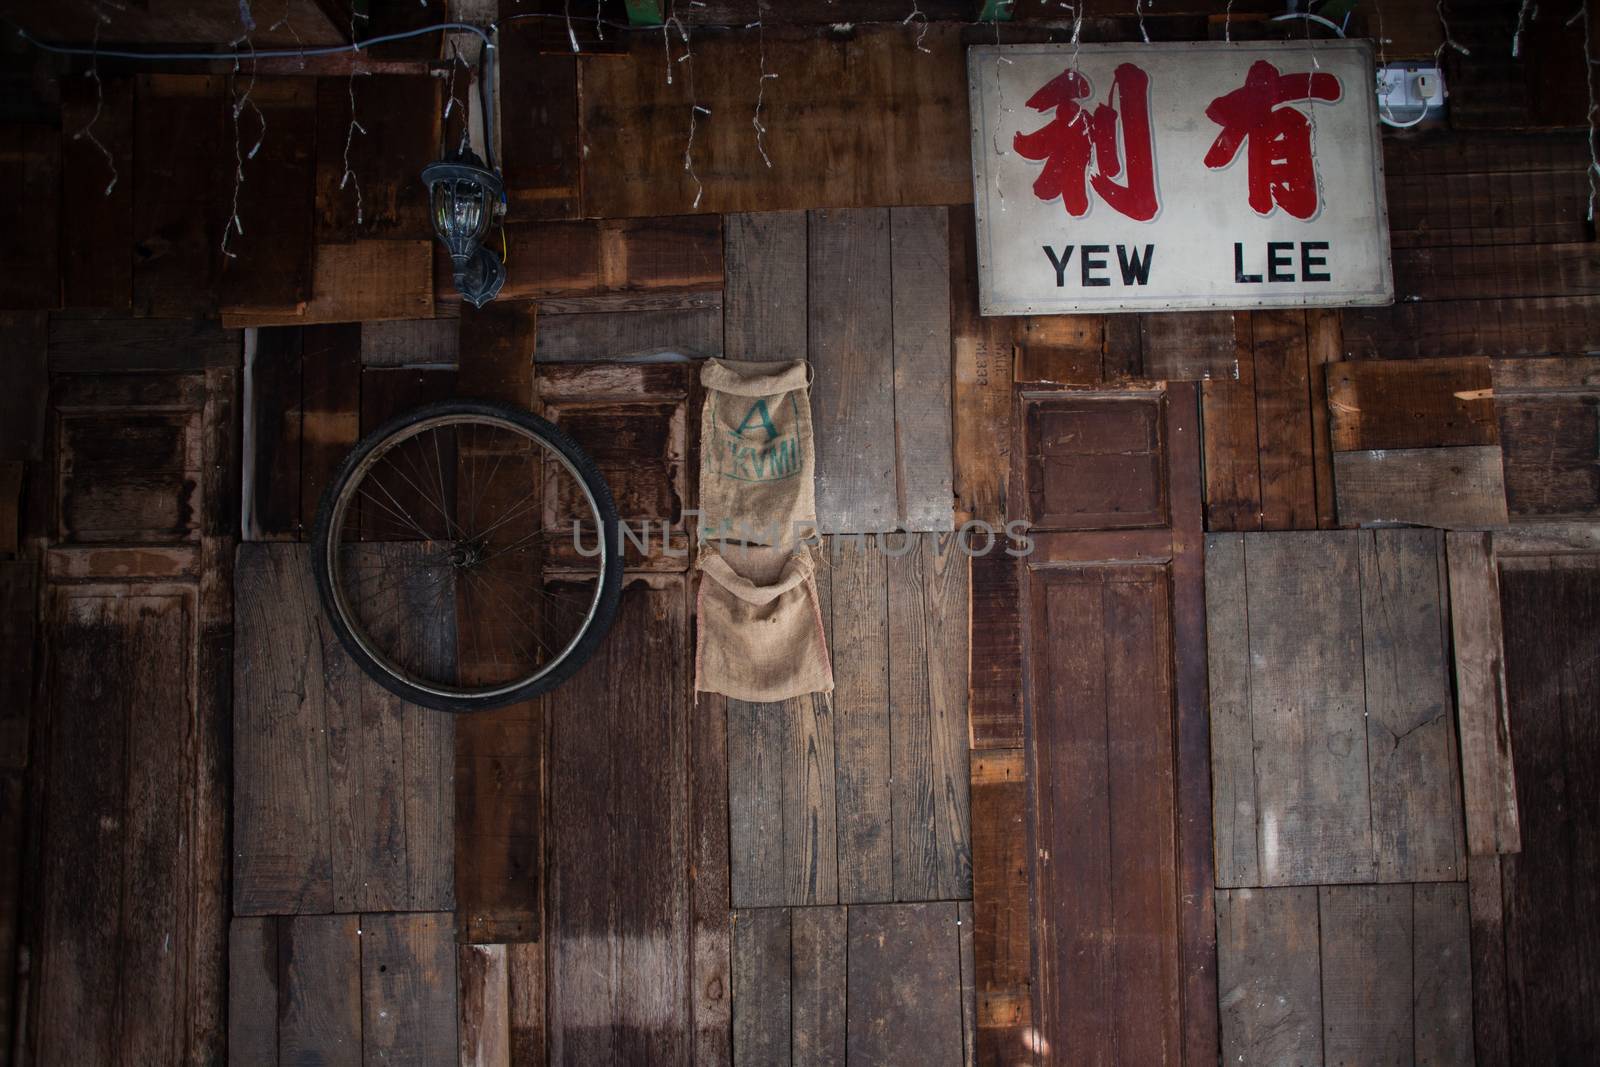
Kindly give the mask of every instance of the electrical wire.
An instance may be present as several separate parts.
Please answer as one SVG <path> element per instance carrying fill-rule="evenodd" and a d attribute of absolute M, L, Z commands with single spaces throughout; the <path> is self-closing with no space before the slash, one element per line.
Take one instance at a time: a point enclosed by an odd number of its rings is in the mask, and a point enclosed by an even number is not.
<path fill-rule="evenodd" d="M 483 26 L 462 22 L 445 22 L 406 31 L 376 36 L 346 45 L 248 51 L 204 52 L 140 52 L 54 44 L 40 40 L 10 19 L 5 19 L 24 41 L 45 52 L 65 56 L 81 56 L 110 59 L 157 61 L 196 61 L 209 62 L 269 58 L 290 58 L 335 55 L 362 51 L 374 46 L 413 38 L 436 32 L 447 31 L 470 32 L 480 37 L 488 48 L 494 48 L 493 35 L 496 25 Z"/>

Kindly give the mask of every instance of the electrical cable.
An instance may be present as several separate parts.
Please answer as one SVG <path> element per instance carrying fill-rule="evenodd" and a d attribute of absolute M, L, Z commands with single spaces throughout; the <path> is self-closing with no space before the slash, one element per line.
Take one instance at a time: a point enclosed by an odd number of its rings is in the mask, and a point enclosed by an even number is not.
<path fill-rule="evenodd" d="M 377 36 L 346 45 L 248 51 L 210 52 L 141 52 L 52 44 L 38 39 L 10 19 L 5 19 L 25 41 L 45 52 L 59 55 L 147 61 L 199 61 L 208 62 L 268 58 L 291 58 L 358 53 L 373 46 L 417 37 L 436 32 L 447 31 L 470 32 L 480 37 L 488 48 L 494 48 L 492 36 L 496 24 L 486 27 L 464 22 L 445 22 L 406 31 Z"/>

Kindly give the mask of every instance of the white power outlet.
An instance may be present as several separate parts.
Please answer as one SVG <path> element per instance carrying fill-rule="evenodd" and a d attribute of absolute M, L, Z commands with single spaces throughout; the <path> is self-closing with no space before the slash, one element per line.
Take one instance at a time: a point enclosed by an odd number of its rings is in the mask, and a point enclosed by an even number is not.
<path fill-rule="evenodd" d="M 1435 66 L 1406 63 L 1392 63 L 1378 70 L 1377 90 L 1378 117 L 1388 125 L 1403 127 L 1419 124 L 1422 120 L 1442 117 L 1447 94 L 1441 69 Z"/>

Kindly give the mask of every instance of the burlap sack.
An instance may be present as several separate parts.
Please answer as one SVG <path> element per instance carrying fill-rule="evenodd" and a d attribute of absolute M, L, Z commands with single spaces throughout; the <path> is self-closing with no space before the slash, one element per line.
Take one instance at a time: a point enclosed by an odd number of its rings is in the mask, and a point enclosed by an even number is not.
<path fill-rule="evenodd" d="M 814 456 L 806 362 L 757 362 L 710 359 L 702 367 L 701 382 L 707 388 L 702 420 L 700 493 L 701 539 L 724 539 L 774 545 L 791 545 L 815 525 Z"/>
<path fill-rule="evenodd" d="M 775 580 L 763 585 L 739 575 L 722 555 L 712 550 L 701 551 L 698 561 L 701 577 L 697 602 L 696 691 L 720 693 L 741 700 L 770 702 L 814 692 L 831 692 L 834 684 L 815 584 L 814 567 L 810 549 L 803 547 L 788 556 Z M 770 567 L 746 567 L 755 573 L 770 572 Z"/>

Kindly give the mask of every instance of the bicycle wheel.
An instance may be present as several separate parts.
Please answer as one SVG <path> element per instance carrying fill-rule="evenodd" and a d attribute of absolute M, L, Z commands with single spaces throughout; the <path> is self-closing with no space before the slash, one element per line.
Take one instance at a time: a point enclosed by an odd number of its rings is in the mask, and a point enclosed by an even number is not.
<path fill-rule="evenodd" d="M 348 455 L 322 497 L 314 534 L 314 568 L 323 607 L 341 643 L 364 671 L 392 693 L 417 704 L 444 711 L 478 711 L 526 699 L 562 684 L 591 656 L 614 619 L 620 595 L 622 565 L 613 497 L 591 459 L 552 423 L 512 407 L 480 401 L 449 401 L 423 406 L 379 426 Z"/>

